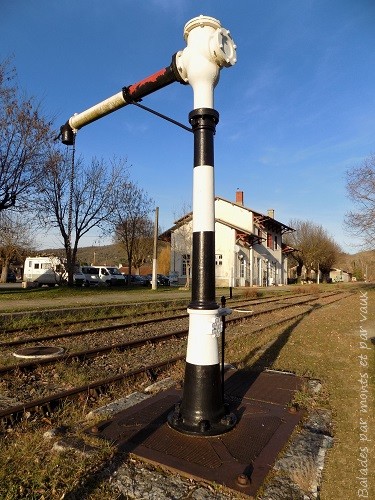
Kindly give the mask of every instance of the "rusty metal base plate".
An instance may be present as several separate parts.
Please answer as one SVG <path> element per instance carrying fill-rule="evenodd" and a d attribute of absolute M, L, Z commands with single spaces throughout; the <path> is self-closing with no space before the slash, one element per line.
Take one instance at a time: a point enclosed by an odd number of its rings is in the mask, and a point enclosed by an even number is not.
<path fill-rule="evenodd" d="M 297 377 L 279 372 L 264 372 L 257 374 L 242 371 L 238 371 L 226 378 L 225 389 L 226 399 L 238 419 L 237 425 L 230 432 L 214 437 L 200 437 L 182 434 L 169 427 L 167 423 L 167 415 L 181 399 L 182 391 L 170 390 L 163 392 L 119 413 L 113 418 L 101 423 L 93 430 L 89 431 L 117 445 L 119 449 L 132 453 L 145 460 L 197 480 L 216 483 L 249 496 L 254 496 L 302 416 L 303 411 L 289 412 L 287 406 L 291 401 L 296 390 L 300 388 L 303 381 Z"/>

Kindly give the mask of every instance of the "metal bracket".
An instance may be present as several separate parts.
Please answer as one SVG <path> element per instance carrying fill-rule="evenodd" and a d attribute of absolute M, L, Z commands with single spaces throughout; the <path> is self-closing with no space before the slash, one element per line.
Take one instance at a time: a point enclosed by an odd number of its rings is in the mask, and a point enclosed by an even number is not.
<path fill-rule="evenodd" d="M 218 309 L 218 315 L 221 316 L 219 317 L 228 315 L 232 314 L 232 309 L 223 307 Z"/>

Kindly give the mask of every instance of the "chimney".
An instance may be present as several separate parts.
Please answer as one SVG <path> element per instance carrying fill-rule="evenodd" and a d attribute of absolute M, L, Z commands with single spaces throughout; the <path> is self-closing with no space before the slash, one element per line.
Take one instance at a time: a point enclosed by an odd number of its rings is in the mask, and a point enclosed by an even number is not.
<path fill-rule="evenodd" d="M 236 193 L 236 203 L 242 205 L 243 207 L 244 203 L 244 195 L 243 191 L 237 190 Z"/>
<path fill-rule="evenodd" d="M 275 219 L 274 218 L 275 214 L 275 210 L 273 209 L 268 209 L 267 212 L 268 217 Z"/>

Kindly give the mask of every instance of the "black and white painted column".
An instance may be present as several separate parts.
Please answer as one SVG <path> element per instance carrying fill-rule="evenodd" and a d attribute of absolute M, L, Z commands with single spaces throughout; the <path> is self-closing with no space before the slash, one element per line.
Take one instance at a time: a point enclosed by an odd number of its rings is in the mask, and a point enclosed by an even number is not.
<path fill-rule="evenodd" d="M 222 323 L 215 297 L 215 228 L 214 151 L 214 136 L 219 114 L 213 107 L 213 90 L 218 80 L 219 71 L 222 66 L 235 64 L 235 48 L 228 31 L 223 29 L 218 21 L 212 18 L 201 16 L 188 22 L 184 31 L 187 47 L 181 55 L 177 54 L 176 63 L 182 77 L 190 83 L 194 92 L 194 109 L 188 116 L 194 135 L 193 206 L 192 290 L 192 297 L 188 308 L 189 320 L 189 330 L 184 385 L 182 400 L 167 419 L 171 427 L 183 433 L 202 435 L 216 435 L 229 431 L 235 424 L 236 420 L 234 415 L 228 414 L 223 398 L 221 379 L 218 339 L 221 333 Z"/>
<path fill-rule="evenodd" d="M 189 317 L 189 330 L 184 388 L 182 402 L 168 418 L 170 425 L 181 432 L 204 435 L 216 435 L 225 432 L 235 425 L 235 417 L 227 414 L 223 398 L 221 386 L 218 340 L 222 324 L 219 309 L 215 299 L 215 227 L 214 204 L 214 151 L 213 140 L 219 116 L 214 107 L 214 89 L 219 79 L 220 70 L 224 67 L 230 67 L 236 63 L 236 48 L 229 31 L 222 27 L 217 19 L 202 15 L 191 20 L 184 26 L 184 36 L 187 46 L 173 55 L 171 65 L 128 87 L 123 87 L 121 91 L 84 111 L 73 115 L 60 129 L 61 141 L 67 145 L 73 145 L 76 132 L 83 127 L 129 104 L 133 104 L 148 95 L 174 82 L 192 85 L 194 96 L 194 106 L 189 118 L 194 134 L 193 236 L 192 275 L 192 299 L 188 309 Z"/>
<path fill-rule="evenodd" d="M 215 435 L 228 431 L 235 423 L 234 415 L 228 415 L 223 398 L 218 343 L 221 332 L 222 322 L 219 313 L 219 307 L 215 299 L 215 225 L 214 202 L 214 153 L 213 142 L 216 125 L 220 116 L 213 108 L 199 108 L 191 112 L 189 117 L 194 133 L 193 211 L 192 289 L 192 299 L 189 305 L 189 331 L 183 395 L 182 402 L 170 416 L 169 422 L 172 427 L 182 432 L 190 434 Z"/>

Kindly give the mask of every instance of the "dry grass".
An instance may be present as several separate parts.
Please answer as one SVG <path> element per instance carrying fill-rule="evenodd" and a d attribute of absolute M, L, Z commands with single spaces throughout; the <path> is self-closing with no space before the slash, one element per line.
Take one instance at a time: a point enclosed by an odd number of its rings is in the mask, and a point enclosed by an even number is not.
<path fill-rule="evenodd" d="M 242 295 L 243 298 L 248 299 L 257 298 L 263 296 L 262 291 L 258 290 L 258 289 L 254 287 L 252 288 L 247 288 L 243 290 Z"/>
<path fill-rule="evenodd" d="M 235 362 L 240 366 L 262 369 L 270 367 L 320 379 L 323 385 L 319 398 L 311 398 L 305 390 L 297 394 L 296 402 L 307 407 L 330 407 L 334 417 L 334 447 L 328 451 L 321 490 L 321 500 L 330 500 L 358 498 L 360 467 L 358 461 L 361 447 L 368 446 L 368 499 L 375 493 L 375 483 L 371 474 L 374 469 L 374 456 L 375 426 L 371 419 L 372 403 L 368 400 L 368 413 L 360 414 L 360 373 L 367 373 L 372 394 L 374 386 L 373 375 L 374 371 L 373 346 L 369 341 L 365 344 L 369 349 L 361 349 L 359 333 L 361 324 L 367 328 L 369 337 L 375 336 L 375 289 L 368 288 L 366 322 L 361 323 L 360 291 L 345 299 L 323 308 L 316 308 L 299 320 L 291 321 L 281 327 L 266 329 L 262 333 L 240 336 L 235 341 L 229 340 L 225 361 Z M 110 445 L 86 437 L 83 432 L 87 425 L 85 418 L 88 409 L 86 401 L 79 405 L 68 404 L 58 414 L 33 423 L 28 420 L 1 435 L 0 460 L 0 498 L 6 500 L 27 499 L 52 500 L 64 498 L 74 498 L 69 494 L 74 491 L 75 497 L 96 500 L 116 497 L 108 482 L 100 480 L 116 454 Z M 67 435 L 82 439 L 94 449 L 87 455 L 71 451 L 60 454 L 51 451 L 54 442 L 61 438 L 44 439 L 43 435 L 45 431 L 60 426 L 67 428 Z M 122 386 L 114 386 L 112 392 L 98 399 L 96 407 L 142 388 L 146 381 L 142 381 L 136 386 L 129 383 Z M 311 478 L 309 463 L 305 463 L 304 473 L 296 472 L 295 481 L 308 488 Z M 178 380 L 183 377 L 184 368 L 181 362 L 172 373 Z M 360 367 L 360 354 L 366 354 L 368 366 Z M 367 421 L 369 427 L 360 429 L 360 418 Z M 367 435 L 368 443 L 361 442 L 361 434 Z M 73 383 L 75 379 L 73 371 L 70 375 Z M 243 334 L 246 327 L 241 327 Z"/>
<path fill-rule="evenodd" d="M 260 369 L 269 367 L 319 379 L 324 386 L 318 400 L 309 398 L 304 393 L 298 394 L 299 402 L 307 406 L 329 407 L 333 411 L 334 447 L 329 450 L 323 475 L 321 494 L 321 500 L 353 499 L 358 497 L 358 490 L 367 489 L 369 499 L 375 492 L 375 479 L 373 474 L 375 458 L 375 425 L 373 421 L 374 383 L 374 364 L 373 347 L 370 341 L 361 344 L 360 330 L 361 326 L 366 329 L 368 338 L 375 336 L 375 288 L 368 287 L 366 291 L 361 293 L 360 289 L 350 297 L 322 308 L 317 308 L 300 320 L 278 329 L 270 330 L 255 339 L 249 336 L 247 342 L 243 337 L 236 342 L 236 354 L 230 346 L 229 351 L 233 360 Z M 367 293 L 367 304 L 365 320 L 360 308 L 363 303 L 363 293 Z M 367 465 L 367 480 L 361 483 L 358 479 L 366 469 L 359 464 L 362 455 L 362 465 Z M 361 397 L 367 397 L 367 413 L 361 413 Z M 365 366 L 360 365 L 360 355 L 368 356 L 362 359 Z M 365 380 L 367 385 L 360 385 L 361 376 Z M 263 349 L 259 349 L 258 342 L 267 346 Z"/>

